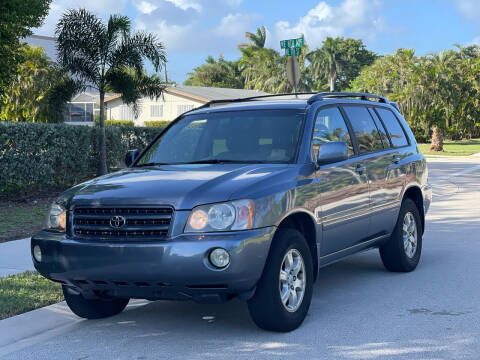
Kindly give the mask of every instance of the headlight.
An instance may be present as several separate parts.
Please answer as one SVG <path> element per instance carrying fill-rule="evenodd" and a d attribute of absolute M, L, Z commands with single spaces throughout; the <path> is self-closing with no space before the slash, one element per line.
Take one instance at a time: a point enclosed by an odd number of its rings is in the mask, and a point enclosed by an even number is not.
<path fill-rule="evenodd" d="M 55 203 L 51 206 L 47 219 L 47 223 L 46 225 L 47 229 L 58 230 L 56 231 L 64 232 L 66 227 L 66 210 L 60 205 Z"/>
<path fill-rule="evenodd" d="M 208 232 L 217 231 L 240 230 L 249 229 L 253 227 L 254 209 L 254 203 L 250 200 L 239 200 L 237 201 L 199 206 L 193 209 L 189 217 L 185 230 L 185 232 Z"/>

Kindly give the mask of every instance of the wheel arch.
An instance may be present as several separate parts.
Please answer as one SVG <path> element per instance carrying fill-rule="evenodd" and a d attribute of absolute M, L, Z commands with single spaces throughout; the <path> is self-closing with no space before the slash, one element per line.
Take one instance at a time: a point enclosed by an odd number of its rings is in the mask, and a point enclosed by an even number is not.
<path fill-rule="evenodd" d="M 420 215 L 422 228 L 422 234 L 423 234 L 425 227 L 425 217 L 423 199 L 423 195 L 421 190 L 419 186 L 415 185 L 412 185 L 405 190 L 402 200 L 408 198 L 412 200 L 416 205 Z"/>
<path fill-rule="evenodd" d="M 287 228 L 294 229 L 298 231 L 304 236 L 306 240 L 312 255 L 312 260 L 314 268 L 314 281 L 316 281 L 318 273 L 318 263 L 317 234 L 315 223 L 315 221 L 312 216 L 308 212 L 304 211 L 297 211 L 291 213 L 281 220 L 277 228 L 279 229 L 283 228 L 283 229 Z"/>

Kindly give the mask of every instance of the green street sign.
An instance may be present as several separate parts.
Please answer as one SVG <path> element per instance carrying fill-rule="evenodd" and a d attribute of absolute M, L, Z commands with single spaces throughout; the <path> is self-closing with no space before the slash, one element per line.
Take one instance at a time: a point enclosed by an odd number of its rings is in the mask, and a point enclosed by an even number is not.
<path fill-rule="evenodd" d="M 280 43 L 282 49 L 293 48 L 299 48 L 304 46 L 304 38 L 302 37 L 300 38 L 284 40 L 281 40 Z"/>
<path fill-rule="evenodd" d="M 285 56 L 300 56 L 301 49 L 298 47 L 294 47 L 296 48 L 285 48 Z"/>

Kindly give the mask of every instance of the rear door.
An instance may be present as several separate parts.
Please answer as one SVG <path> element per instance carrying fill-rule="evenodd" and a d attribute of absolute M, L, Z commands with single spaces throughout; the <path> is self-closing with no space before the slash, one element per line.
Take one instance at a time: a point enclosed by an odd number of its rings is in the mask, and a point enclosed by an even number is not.
<path fill-rule="evenodd" d="M 312 141 L 312 155 L 315 162 L 320 145 L 329 141 L 344 141 L 348 144 L 349 158 L 345 161 L 323 166 L 317 171 L 321 201 L 321 211 L 319 216 L 322 222 L 323 236 L 321 248 L 321 255 L 325 256 L 352 246 L 361 242 L 369 235 L 369 196 L 367 175 L 362 163 L 356 157 L 352 140 L 352 133 L 345 120 L 338 106 L 323 107 L 317 112 Z"/>
<path fill-rule="evenodd" d="M 375 107 L 369 109 L 371 114 L 375 121 L 380 132 L 384 138 L 387 137 L 386 142 L 384 139 L 386 150 L 381 154 L 372 162 L 369 174 L 372 218 L 372 231 L 379 235 L 386 234 L 391 232 L 395 224 L 398 211 L 400 205 L 402 192 L 405 185 L 406 177 L 406 164 L 402 161 L 408 154 L 408 141 L 405 132 L 400 123 L 392 111 L 383 107 Z"/>

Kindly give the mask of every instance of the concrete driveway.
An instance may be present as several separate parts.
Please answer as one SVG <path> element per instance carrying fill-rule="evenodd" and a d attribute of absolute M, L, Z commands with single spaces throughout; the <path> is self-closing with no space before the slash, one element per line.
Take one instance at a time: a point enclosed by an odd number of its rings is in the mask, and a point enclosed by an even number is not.
<path fill-rule="evenodd" d="M 480 160 L 460 160 L 451 158 L 430 160 L 431 181 L 434 185 L 434 202 L 428 216 L 422 259 L 416 271 L 406 274 L 392 274 L 383 269 L 377 250 L 360 254 L 322 269 L 314 290 L 314 295 L 309 314 L 300 329 L 287 334 L 268 333 L 256 328 L 250 320 L 246 305 L 238 300 L 220 305 L 200 305 L 188 302 L 157 302 L 135 301 L 121 314 L 109 319 L 90 321 L 80 320 L 70 313 L 63 303 L 8 319 L 0 321 L 0 359 L 283 359 L 480 359 Z"/>

